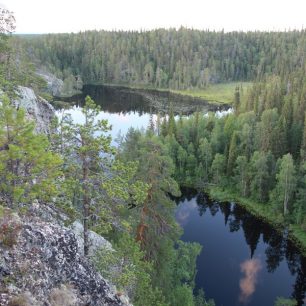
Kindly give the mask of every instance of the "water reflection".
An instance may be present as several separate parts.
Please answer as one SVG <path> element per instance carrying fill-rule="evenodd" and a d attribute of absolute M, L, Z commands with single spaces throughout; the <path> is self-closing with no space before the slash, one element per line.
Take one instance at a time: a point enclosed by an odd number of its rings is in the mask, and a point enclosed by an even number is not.
<path fill-rule="evenodd" d="M 189 115 L 196 111 L 208 112 L 209 111 L 217 112 L 222 115 L 222 111 L 228 112 L 230 106 L 217 106 L 201 99 L 190 97 L 182 96 L 165 91 L 147 90 L 139 90 L 116 86 L 92 85 L 85 85 L 83 88 L 83 93 L 69 98 L 60 98 L 58 99 L 70 102 L 75 102 L 78 106 L 82 106 L 84 102 L 84 98 L 88 95 L 92 97 L 102 108 L 103 111 L 113 114 L 116 113 L 125 114 L 136 113 L 140 116 L 150 113 L 155 114 L 159 113 L 163 114 L 167 114 L 171 105 L 175 114 Z"/>
<path fill-rule="evenodd" d="M 239 301 L 243 303 L 243 304 L 247 304 L 248 301 L 255 291 L 258 275 L 259 271 L 263 268 L 259 259 L 249 259 L 240 264 L 240 267 L 241 271 L 244 275 L 240 282 L 239 281 L 240 289 Z"/>
<path fill-rule="evenodd" d="M 189 219 L 191 212 L 197 208 L 197 204 L 193 202 L 189 205 L 184 206 L 184 207 L 177 212 L 176 217 L 177 222 L 183 227 L 189 222 Z"/>
<path fill-rule="evenodd" d="M 208 266 L 205 272 L 209 273 L 209 286 L 213 287 L 212 282 L 218 283 L 219 280 L 213 280 L 213 273 L 218 274 L 221 279 L 239 284 L 240 291 L 236 293 L 236 302 L 225 299 L 226 294 L 230 295 L 229 291 L 236 291 L 231 288 L 211 288 L 212 291 L 216 290 L 217 294 L 224 295 L 224 299 L 219 305 L 237 305 L 237 295 L 239 296 L 238 303 L 252 305 L 261 305 L 263 300 L 266 304 L 272 305 L 277 296 L 291 297 L 298 301 L 298 306 L 304 305 L 306 286 L 306 259 L 288 238 L 287 230 L 280 232 L 274 229 L 268 224 L 256 218 L 235 203 L 220 203 L 212 200 L 204 193 L 195 194 L 194 190 L 184 190 L 182 198 L 175 200 L 179 205 L 177 214 L 180 224 L 184 227 L 185 231 L 183 238 L 189 241 L 197 241 L 203 245 L 205 252 L 210 254 Z M 202 263 L 200 258 L 198 265 L 198 273 L 196 284 L 198 288 L 203 287 L 207 291 L 204 285 L 206 278 L 199 273 L 205 274 L 201 267 Z M 216 271 L 220 265 L 213 257 L 219 257 L 223 260 L 221 272 Z M 209 245 L 216 247 L 216 251 L 208 249 Z M 245 253 L 243 244 L 248 246 L 248 253 Z M 231 251 L 232 244 L 237 248 Z M 209 266 L 216 265 L 214 270 Z M 271 304 L 266 302 L 270 298 Z M 223 221 L 223 225 L 218 221 Z M 233 237 L 233 242 L 229 241 Z M 224 262 L 228 262 L 227 267 Z"/>

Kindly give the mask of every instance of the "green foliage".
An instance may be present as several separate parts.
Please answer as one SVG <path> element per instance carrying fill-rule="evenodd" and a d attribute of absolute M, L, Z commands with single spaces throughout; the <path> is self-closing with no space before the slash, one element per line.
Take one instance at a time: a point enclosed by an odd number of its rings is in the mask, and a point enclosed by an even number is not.
<path fill-rule="evenodd" d="M 74 206 L 83 220 L 84 226 L 84 250 L 86 255 L 88 251 L 88 230 L 90 228 L 101 234 L 107 234 L 112 230 L 114 225 L 124 227 L 118 222 L 118 218 L 129 202 L 135 205 L 140 205 L 144 200 L 147 195 L 148 185 L 144 182 L 135 180 L 134 176 L 137 170 L 138 164 L 132 161 L 124 164 L 114 157 L 115 151 L 111 146 L 111 138 L 108 134 L 110 127 L 107 120 L 98 120 L 100 109 L 88 95 L 85 100 L 85 104 L 82 109 L 83 119 L 83 123 L 74 123 L 70 115 L 64 112 L 57 124 L 57 132 L 53 137 L 53 148 L 64 157 L 63 170 L 65 176 L 65 180 L 62 185 L 64 196 L 60 205 L 70 208 L 69 201 Z"/>
<path fill-rule="evenodd" d="M 178 240 L 181 232 L 174 219 L 175 204 L 169 198 L 169 194 L 175 195 L 179 195 L 178 184 L 171 178 L 174 174 L 175 170 L 172 160 L 169 156 L 175 157 L 178 148 L 178 144 L 175 140 L 173 133 L 166 137 L 165 144 L 151 133 L 140 133 L 131 129 L 127 134 L 126 140 L 122 145 L 119 156 L 122 161 L 126 162 L 133 158 L 139 161 L 136 178 L 144 182 L 149 186 L 146 199 L 142 204 L 137 204 L 131 209 L 130 224 L 136 237 L 137 245 L 140 249 L 143 255 L 142 256 L 151 267 L 149 271 L 152 288 L 158 288 L 169 305 L 194 305 L 193 292 L 196 263 L 196 258 L 201 249 L 198 244 L 188 243 L 184 243 Z M 123 254 L 129 253 L 127 246 L 126 246 Z M 151 305 L 148 300 L 147 305 Z M 188 150 L 191 154 L 192 149 Z M 126 241 L 127 245 L 130 243 Z"/>
<path fill-rule="evenodd" d="M 132 299 L 134 305 L 164 305 L 166 304 L 163 297 L 158 289 L 154 289 L 151 282 L 152 264 L 149 262 L 143 260 L 144 254 L 141 250 L 139 243 L 136 242 L 134 238 L 127 233 L 123 233 L 117 243 L 113 243 L 114 250 L 108 249 L 101 249 L 97 254 L 94 260 L 96 266 L 103 276 L 116 285 L 118 292 L 122 291 Z"/>
<path fill-rule="evenodd" d="M 291 299 L 287 299 L 282 297 L 278 297 L 275 302 L 274 306 L 297 306 L 297 302 L 295 300 Z"/>
<path fill-rule="evenodd" d="M 33 88 L 36 93 L 40 93 L 45 89 L 47 85 L 46 81 L 36 74 L 36 68 L 32 62 L 23 45 L 19 39 L 11 34 L 15 26 L 15 20 L 13 14 L 6 10 L 1 10 L 1 14 L 6 16 L 1 16 L 1 29 L 6 31 L 0 34 L 0 89 L 4 91 L 10 98 L 16 97 L 16 91 L 17 85 L 27 86 Z M 4 26 L 2 23 L 7 23 Z M 11 30 L 4 30 L 8 28 Z"/>
<path fill-rule="evenodd" d="M 279 172 L 276 174 L 277 184 L 271 195 L 272 200 L 275 204 L 275 209 L 283 208 L 283 214 L 286 215 L 289 209 L 289 205 L 292 204 L 295 191 L 296 187 L 296 173 L 294 164 L 293 159 L 291 154 L 286 154 L 288 155 L 284 155 L 280 161 Z"/>
<path fill-rule="evenodd" d="M 213 163 L 212 161 L 211 171 L 213 174 L 213 181 L 215 184 L 222 185 L 222 181 L 224 177 L 225 169 L 225 159 L 224 155 L 217 153 L 214 158 Z"/>
<path fill-rule="evenodd" d="M 175 137 L 169 138 L 167 128 L 160 136 L 168 145 L 169 154 L 176 166 L 175 177 L 181 185 L 199 188 L 210 188 L 210 185 L 216 185 L 230 191 L 243 202 L 251 201 L 250 208 L 257 202 L 258 209 L 253 211 L 269 218 L 274 214 L 277 221 L 296 225 L 295 230 L 299 237 L 305 237 L 306 221 L 306 211 L 305 202 L 306 190 L 304 162 L 305 136 L 305 108 L 306 88 L 302 85 L 305 81 L 305 67 L 300 66 L 296 70 L 284 75 L 262 76 L 247 92 L 240 96 L 241 87 L 236 92 L 236 106 L 235 113 L 220 117 L 210 114 L 208 116 L 196 114 L 187 119 L 177 121 Z"/>
<path fill-rule="evenodd" d="M 34 199 L 48 200 L 57 194 L 56 181 L 61 174 L 60 168 L 62 161 L 60 157 L 50 151 L 50 145 L 46 136 L 40 135 L 34 133 L 34 123 L 27 120 L 23 109 L 17 110 L 10 105 L 9 100 L 7 96 L 3 96 L 0 108 L 0 146 L 2 149 L 0 151 L 0 190 L 6 197 L 8 203 L 11 207 L 15 203 L 29 203 Z"/>
<path fill-rule="evenodd" d="M 205 295 L 203 289 L 200 289 L 197 294 L 194 298 L 195 306 L 215 306 L 215 305 L 214 301 L 210 299 L 210 300 L 207 301 L 205 298 Z"/>
<path fill-rule="evenodd" d="M 269 189 L 268 189 L 270 178 L 268 166 L 268 161 L 267 154 L 263 152 L 261 152 L 255 151 L 251 159 L 251 166 L 252 170 L 251 171 L 252 175 L 251 180 L 251 193 L 254 199 L 258 200 L 259 202 L 263 202 L 267 201 L 269 192 Z"/>
<path fill-rule="evenodd" d="M 236 166 L 234 170 L 235 174 L 235 180 L 237 184 L 237 188 L 242 196 L 246 196 L 248 195 L 248 191 L 250 178 L 250 174 L 248 162 L 246 157 L 244 156 L 238 156 L 236 160 Z"/>
<path fill-rule="evenodd" d="M 303 55 L 305 51 L 305 30 L 299 31 L 273 32 L 232 32 L 228 33 L 211 31 L 203 31 L 188 29 L 182 27 L 178 29 L 164 29 L 136 32 L 110 31 L 88 31 L 84 33 L 73 34 L 59 34 L 24 37 L 23 42 L 27 49 L 30 45 L 32 51 L 41 62 L 47 64 L 61 77 L 65 79 L 70 75 L 80 75 L 85 83 L 99 82 L 104 83 L 155 86 L 161 88 L 170 88 L 176 90 L 190 90 L 196 88 L 209 88 L 210 84 L 219 82 L 252 81 L 267 75 L 276 74 L 269 87 L 270 93 L 267 98 L 258 104 L 258 108 L 272 108 L 280 102 L 279 88 L 283 85 L 280 78 L 303 65 Z M 226 93 L 226 99 L 232 101 L 236 84 L 230 88 L 230 98 Z M 240 87 L 238 93 L 242 96 L 242 91 Z M 195 95 L 202 95 L 201 91 Z"/>

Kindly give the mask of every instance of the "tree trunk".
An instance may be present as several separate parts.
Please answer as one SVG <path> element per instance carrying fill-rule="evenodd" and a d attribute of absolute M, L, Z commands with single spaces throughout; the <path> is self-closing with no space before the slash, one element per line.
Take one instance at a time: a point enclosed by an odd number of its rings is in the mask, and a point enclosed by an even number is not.
<path fill-rule="evenodd" d="M 83 235 L 84 239 L 84 255 L 88 257 L 89 249 L 89 226 L 88 221 L 89 223 L 90 207 L 90 203 L 88 187 L 88 168 L 84 159 L 83 162 L 83 210 L 83 221 L 84 231 Z"/>

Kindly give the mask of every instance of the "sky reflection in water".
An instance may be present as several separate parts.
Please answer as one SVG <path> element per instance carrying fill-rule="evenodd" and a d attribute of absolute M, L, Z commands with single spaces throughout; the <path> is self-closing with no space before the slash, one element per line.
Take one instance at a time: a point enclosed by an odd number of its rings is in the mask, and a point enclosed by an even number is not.
<path fill-rule="evenodd" d="M 250 259 L 246 260 L 240 264 L 240 266 L 241 272 L 245 275 L 241 279 L 239 283 L 240 289 L 239 301 L 246 305 L 250 297 L 252 296 L 256 289 L 256 285 L 258 276 L 258 274 L 262 268 L 262 266 L 261 261 L 257 258 L 252 258 L 254 259 Z"/>
<path fill-rule="evenodd" d="M 277 297 L 293 298 L 298 301 L 298 306 L 304 305 L 306 286 L 306 258 L 301 255 L 299 251 L 286 237 L 286 233 L 280 234 L 270 226 L 254 217 L 242 208 L 233 203 L 221 203 L 211 200 L 203 193 L 190 192 L 185 190 L 182 197 L 176 200 L 178 207 L 176 213 L 177 222 L 184 228 L 183 241 L 200 243 L 203 247 L 202 251 L 198 258 L 197 263 L 196 289 L 203 288 L 208 298 L 213 298 L 218 306 L 264 306 L 273 305 Z"/>

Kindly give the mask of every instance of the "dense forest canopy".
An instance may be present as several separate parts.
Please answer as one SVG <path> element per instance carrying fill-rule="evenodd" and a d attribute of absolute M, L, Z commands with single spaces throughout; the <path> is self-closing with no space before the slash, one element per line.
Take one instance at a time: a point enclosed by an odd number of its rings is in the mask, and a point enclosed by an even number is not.
<path fill-rule="evenodd" d="M 23 41 L 28 52 L 63 79 L 78 75 L 87 83 L 97 82 L 104 83 L 144 84 L 161 88 L 181 89 L 194 88 L 203 88 L 212 83 L 235 81 L 247 81 L 260 79 L 265 75 L 277 75 L 281 77 L 305 66 L 306 38 L 306 31 L 272 32 L 226 32 L 204 31 L 182 28 L 178 29 L 162 29 L 140 32 L 108 31 L 88 31 L 75 34 L 55 34 L 28 36 L 24 36 Z"/>

